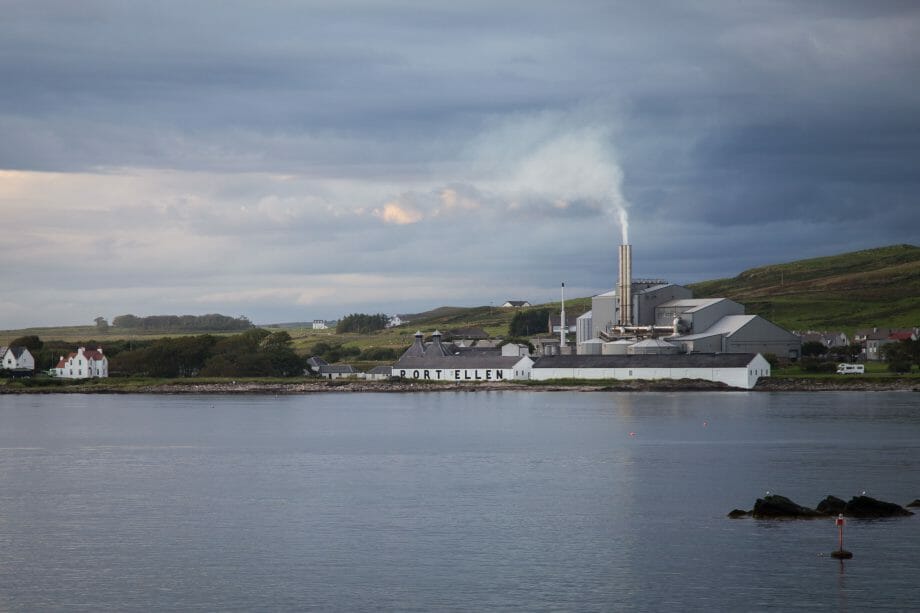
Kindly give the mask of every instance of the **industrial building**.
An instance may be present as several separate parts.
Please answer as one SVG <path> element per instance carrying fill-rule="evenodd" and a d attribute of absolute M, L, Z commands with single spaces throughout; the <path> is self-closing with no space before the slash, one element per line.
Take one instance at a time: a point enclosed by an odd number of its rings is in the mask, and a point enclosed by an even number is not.
<path fill-rule="evenodd" d="M 752 389 L 760 377 L 770 377 L 770 364 L 762 355 L 749 353 L 715 354 L 694 353 L 690 354 L 637 354 L 628 355 L 566 355 L 542 357 L 534 363 L 530 374 L 533 380 L 575 379 L 598 380 L 606 379 L 629 380 L 692 379 L 719 382 L 735 388 Z"/>
<path fill-rule="evenodd" d="M 592 297 L 592 310 L 579 317 L 576 327 L 576 352 L 580 355 L 619 355 L 655 352 L 659 354 L 680 353 L 750 353 L 773 354 L 778 357 L 795 360 L 800 356 L 801 338 L 757 315 L 746 315 L 744 306 L 726 298 L 694 299 L 691 289 L 659 279 L 632 279 L 631 245 L 620 245 L 619 283 L 615 289 Z M 657 349 L 639 345 L 635 351 L 628 348 L 650 339 L 660 340 Z"/>
<path fill-rule="evenodd" d="M 424 342 L 423 334 L 419 331 L 415 335 L 413 344 L 392 367 L 392 376 L 407 379 L 462 382 L 481 381 L 498 381 L 530 378 L 530 372 L 534 361 L 529 357 L 527 347 L 511 343 L 498 347 L 481 348 L 476 346 L 468 347 L 443 342 L 441 333 L 437 331 L 433 333 L 429 343 Z"/>

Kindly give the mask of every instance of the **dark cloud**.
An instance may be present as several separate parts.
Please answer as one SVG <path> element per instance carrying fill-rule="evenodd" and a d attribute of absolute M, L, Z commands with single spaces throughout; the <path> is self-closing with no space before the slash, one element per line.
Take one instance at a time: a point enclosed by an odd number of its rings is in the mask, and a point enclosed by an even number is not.
<path fill-rule="evenodd" d="M 23 326 L 57 286 L 87 291 L 71 303 L 84 319 L 97 315 L 92 289 L 112 304 L 161 304 L 160 311 L 221 306 L 293 320 L 303 308 L 331 318 L 343 307 L 419 309 L 443 303 L 486 303 L 513 290 L 533 299 L 552 298 L 560 278 L 588 293 L 612 286 L 619 206 L 628 209 L 637 273 L 689 281 L 734 274 L 744 267 L 916 239 L 920 147 L 920 8 L 914 2 L 668 1 L 651 5 L 629 2 L 371 2 L 230 1 L 126 3 L 113 0 L 4 2 L 0 31 L 0 170 L 26 172 L 0 175 L 0 203 L 20 271 L 32 273 L 34 303 L 0 303 Z M 99 260 L 93 267 L 47 255 L 71 247 Z M 380 277 L 410 289 L 390 297 L 374 283 Z M 182 287 L 137 298 L 139 287 L 170 288 L 178 278 Z M 367 291 L 340 280 L 349 275 L 360 277 Z"/>

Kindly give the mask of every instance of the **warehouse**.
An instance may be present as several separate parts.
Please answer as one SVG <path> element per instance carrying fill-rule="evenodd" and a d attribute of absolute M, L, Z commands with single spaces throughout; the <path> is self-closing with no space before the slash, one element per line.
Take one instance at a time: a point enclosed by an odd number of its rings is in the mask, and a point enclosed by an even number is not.
<path fill-rule="evenodd" d="M 530 376 L 534 380 L 575 379 L 598 380 L 609 379 L 628 380 L 692 379 L 719 382 L 735 388 L 750 389 L 755 386 L 759 377 L 770 377 L 770 363 L 759 354 L 686 354 L 586 355 L 552 356 L 540 358 L 533 365 Z"/>
<path fill-rule="evenodd" d="M 800 357 L 801 338 L 757 315 L 745 315 L 745 306 L 727 298 L 694 299 L 691 289 L 658 279 L 632 279 L 631 245 L 620 245 L 619 281 L 615 289 L 592 297 L 592 310 L 577 319 L 576 350 L 578 355 L 612 355 L 637 353 L 628 347 L 652 338 L 659 338 L 685 353 L 750 353 L 773 354 L 780 358 L 794 360 Z M 672 351 L 664 347 L 656 353 L 667 353 Z M 647 352 L 647 347 L 636 347 L 642 352 Z"/>
<path fill-rule="evenodd" d="M 392 367 L 392 376 L 406 379 L 463 382 L 482 382 L 512 380 L 529 378 L 533 361 L 528 355 L 526 347 L 510 343 L 503 346 L 493 348 L 465 347 L 443 342 L 441 332 L 433 332 L 431 342 L 426 343 L 420 331 L 415 334 L 414 343 L 399 359 Z"/>

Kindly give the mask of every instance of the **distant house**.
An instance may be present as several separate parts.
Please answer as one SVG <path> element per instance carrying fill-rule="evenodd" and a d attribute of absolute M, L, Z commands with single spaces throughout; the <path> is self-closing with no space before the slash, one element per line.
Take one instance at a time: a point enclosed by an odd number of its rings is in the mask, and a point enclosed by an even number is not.
<path fill-rule="evenodd" d="M 857 330 L 853 339 L 864 347 L 864 352 L 866 360 L 878 361 L 883 359 L 881 348 L 886 345 L 898 342 L 904 340 L 915 340 L 920 337 L 920 332 L 916 328 L 912 329 L 896 328 L 877 328 Z"/>
<path fill-rule="evenodd" d="M 519 308 L 532 307 L 531 303 L 525 300 L 507 300 L 501 307 L 508 308 Z"/>
<path fill-rule="evenodd" d="M 321 367 L 329 365 L 326 361 L 321 358 L 317 356 L 312 356 L 306 360 L 307 368 L 305 374 L 319 375 Z"/>
<path fill-rule="evenodd" d="M 328 328 L 327 321 L 319 319 L 315 319 L 312 323 L 312 329 L 317 330 L 323 330 Z"/>
<path fill-rule="evenodd" d="M 0 346 L 0 369 L 18 372 L 29 372 L 34 371 L 35 366 L 34 358 L 27 348 L 19 346 L 13 347 L 4 347 Z"/>
<path fill-rule="evenodd" d="M 108 362 L 101 347 L 94 350 L 88 350 L 84 347 L 80 347 L 76 353 L 70 353 L 66 358 L 62 356 L 56 366 L 51 369 L 51 374 L 56 377 L 74 379 L 99 378 L 108 377 Z"/>
<path fill-rule="evenodd" d="M 802 333 L 794 333 L 802 338 L 802 342 L 819 342 L 828 348 L 845 347 L 850 344 L 848 336 L 842 332 L 819 332 L 809 331 Z"/>
<path fill-rule="evenodd" d="M 404 324 L 410 323 L 406 320 L 401 319 L 399 315 L 394 315 L 390 317 L 386 325 L 387 328 L 397 327 Z"/>
<path fill-rule="evenodd" d="M 346 364 L 327 364 L 320 367 L 318 374 L 320 377 L 328 379 L 351 378 L 357 377 L 359 373 L 353 366 Z"/>
<path fill-rule="evenodd" d="M 388 365 L 381 365 L 373 368 L 363 375 L 366 380 L 387 380 L 391 378 L 392 374 L 392 366 Z"/>

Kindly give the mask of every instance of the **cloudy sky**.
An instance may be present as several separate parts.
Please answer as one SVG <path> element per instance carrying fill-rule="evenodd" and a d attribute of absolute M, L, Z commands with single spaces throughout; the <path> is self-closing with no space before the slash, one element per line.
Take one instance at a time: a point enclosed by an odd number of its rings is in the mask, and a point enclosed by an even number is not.
<path fill-rule="evenodd" d="M 91 323 L 95 316 L 223 313 L 265 323 L 339 317 L 350 312 L 414 312 L 442 305 L 482 305 L 511 299 L 554 300 L 563 279 L 571 296 L 595 294 L 615 284 L 617 246 L 625 234 L 633 245 L 635 274 L 686 282 L 734 275 L 748 267 L 920 239 L 920 3 L 910 2 L 676 0 L 656 2 L 577 1 L 248 1 L 0 0 L 0 328 Z"/>

